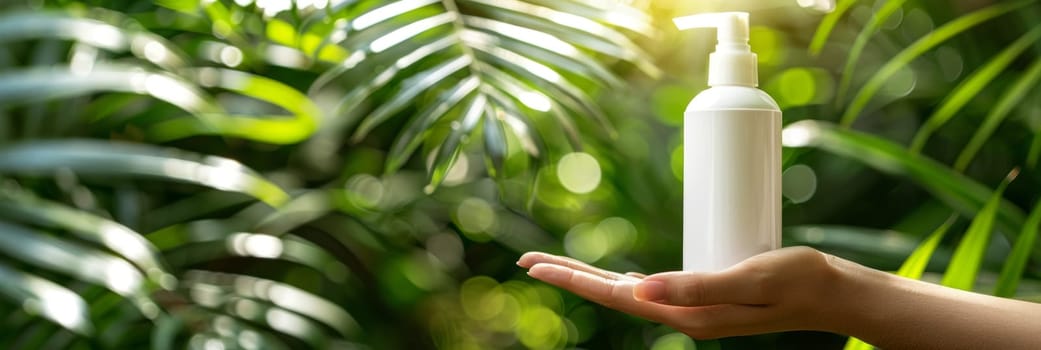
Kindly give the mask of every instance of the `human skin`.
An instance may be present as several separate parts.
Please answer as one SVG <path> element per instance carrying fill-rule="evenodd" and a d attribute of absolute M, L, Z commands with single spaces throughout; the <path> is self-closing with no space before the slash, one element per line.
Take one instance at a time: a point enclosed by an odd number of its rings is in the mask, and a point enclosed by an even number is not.
<path fill-rule="evenodd" d="M 1041 304 L 977 294 L 901 277 L 873 269 L 806 247 L 789 247 L 757 255 L 721 272 L 702 273 L 688 272 L 667 272 L 645 276 L 634 273 L 624 274 L 599 269 L 570 258 L 535 252 L 525 253 L 516 264 L 528 269 L 530 276 L 569 291 L 604 306 L 667 325 L 696 339 L 707 339 L 795 330 L 815 330 L 851 335 L 884 349 L 1038 349 L 1041 345 Z"/>

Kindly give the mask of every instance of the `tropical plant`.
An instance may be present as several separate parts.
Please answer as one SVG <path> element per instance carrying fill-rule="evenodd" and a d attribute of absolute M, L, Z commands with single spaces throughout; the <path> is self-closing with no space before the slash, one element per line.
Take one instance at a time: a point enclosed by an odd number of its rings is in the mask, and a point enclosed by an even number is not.
<path fill-rule="evenodd" d="M 785 108 L 786 244 L 806 244 L 902 275 L 1007 297 L 1037 298 L 1038 250 L 1041 132 L 1034 88 L 1041 76 L 1037 1 L 998 2 L 840 1 L 830 14 L 765 2 L 700 2 L 491 0 L 157 1 L 6 1 L 0 8 L 0 309 L 4 314 L 0 344 L 7 348 L 428 348 L 572 347 L 625 348 L 692 346 L 695 342 L 668 329 L 614 313 L 529 280 L 511 264 L 520 252 L 535 249 L 563 253 L 619 271 L 675 270 L 679 257 L 682 143 L 678 117 L 687 101 L 704 85 L 703 60 L 712 43 L 667 30 L 669 17 L 701 11 L 753 9 L 753 45 L 761 57 L 763 85 Z M 845 339 L 830 335 L 792 333 L 697 343 L 698 348 L 841 346 Z"/>

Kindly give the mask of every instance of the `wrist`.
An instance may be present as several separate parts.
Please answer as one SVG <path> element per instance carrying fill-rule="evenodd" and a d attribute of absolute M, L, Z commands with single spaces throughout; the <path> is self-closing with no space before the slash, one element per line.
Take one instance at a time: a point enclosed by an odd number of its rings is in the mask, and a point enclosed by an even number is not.
<path fill-rule="evenodd" d="M 821 310 L 820 321 L 816 330 L 829 332 L 858 337 L 862 337 L 865 330 L 884 321 L 885 292 L 900 281 L 898 277 L 888 273 L 868 268 L 856 263 L 840 258 L 832 256 L 829 260 L 829 267 L 832 272 L 826 287 L 828 291 L 819 306 Z"/>

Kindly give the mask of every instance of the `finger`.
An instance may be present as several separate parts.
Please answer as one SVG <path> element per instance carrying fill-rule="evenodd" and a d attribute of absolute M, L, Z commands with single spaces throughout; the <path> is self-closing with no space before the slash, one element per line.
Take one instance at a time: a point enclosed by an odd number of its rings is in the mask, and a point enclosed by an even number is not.
<path fill-rule="evenodd" d="M 671 321 L 679 308 L 665 305 L 637 301 L 633 297 L 633 281 L 611 279 L 584 271 L 549 263 L 538 263 L 530 268 L 528 274 L 535 278 L 564 289 L 589 300 L 614 309 L 657 322 Z"/>
<path fill-rule="evenodd" d="M 642 279 L 646 277 L 646 275 L 641 273 L 633 272 L 626 272 L 625 275 L 627 276 L 634 277 L 640 279 Z"/>
<path fill-rule="evenodd" d="M 517 263 L 518 266 L 529 268 L 540 263 L 545 263 L 563 266 L 572 269 L 585 272 L 602 277 L 615 280 L 628 280 L 632 281 L 636 280 L 635 278 L 611 271 L 600 269 L 571 258 L 538 252 L 529 252 L 521 256 Z"/>
<path fill-rule="evenodd" d="M 720 272 L 707 273 L 689 272 L 669 272 L 656 274 L 645 277 L 641 282 L 634 287 L 634 298 L 643 301 L 649 301 L 668 305 L 685 306 L 701 306 L 723 304 L 746 304 L 751 305 L 766 304 L 759 278 L 739 270 L 727 270 Z"/>

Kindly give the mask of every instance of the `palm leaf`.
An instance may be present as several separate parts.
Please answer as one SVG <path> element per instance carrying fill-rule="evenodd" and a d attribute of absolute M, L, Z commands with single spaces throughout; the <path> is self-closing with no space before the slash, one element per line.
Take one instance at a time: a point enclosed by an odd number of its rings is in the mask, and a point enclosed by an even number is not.
<path fill-rule="evenodd" d="M 337 90 L 341 80 L 368 76 L 366 82 L 348 90 L 331 111 L 332 127 L 319 133 L 324 139 L 335 140 L 355 124 L 356 115 L 361 117 L 351 136 L 356 143 L 407 109 L 414 108 L 422 111 L 410 120 L 397 138 L 385 168 L 390 173 L 402 167 L 418 146 L 434 134 L 426 131 L 457 119 L 461 126 L 448 132 L 430 168 L 430 189 L 436 188 L 471 134 L 482 124 L 489 173 L 501 166 L 507 149 L 507 134 L 511 133 L 523 140 L 533 140 L 533 127 L 521 132 L 507 119 L 519 119 L 528 126 L 535 114 L 548 112 L 571 120 L 578 116 L 593 116 L 592 123 L 613 134 L 610 124 L 590 95 L 580 87 L 590 83 L 617 86 L 620 81 L 604 64 L 593 58 L 593 54 L 601 54 L 626 61 L 652 75 L 657 73 L 642 51 L 621 29 L 637 35 L 652 35 L 656 32 L 646 23 L 647 16 L 621 16 L 639 12 L 628 6 L 607 6 L 585 1 L 542 2 L 454 0 L 441 2 L 425 1 L 407 1 L 363 7 L 355 17 L 341 17 L 348 21 L 331 32 L 330 44 L 339 44 L 353 51 L 344 63 L 324 73 L 311 87 L 310 94 L 317 97 Z M 513 104 L 530 105 L 537 96 L 544 97 L 535 110 L 520 111 Z M 383 102 L 375 109 L 368 109 L 366 102 L 384 96 Z M 362 67 L 387 66 L 370 75 L 361 72 Z M 327 22 L 338 20 L 335 15 L 322 19 Z M 428 95 L 438 96 L 431 100 L 422 97 Z M 530 141 L 527 145 L 534 145 L 542 141 Z"/>
<path fill-rule="evenodd" d="M 190 153 L 152 146 L 83 140 L 22 142 L 0 150 L 0 173 L 11 173 L 27 175 L 49 175 L 60 169 L 68 169 L 80 175 L 110 176 L 151 177 L 200 185 L 220 190 L 243 193 L 276 206 L 287 199 L 287 194 L 275 185 L 234 161 L 229 159 L 210 156 L 204 157 Z"/>
<path fill-rule="evenodd" d="M 0 292 L 18 304 L 27 305 L 31 313 L 37 314 L 73 332 L 86 335 L 94 332 L 94 327 L 87 314 L 87 306 L 85 301 L 74 292 L 62 286 L 40 277 L 31 275 L 0 263 Z"/>
<path fill-rule="evenodd" d="M 56 203 L 41 200 L 28 194 L 11 191 L 0 192 L 0 216 L 13 220 L 32 223 L 53 228 L 59 228 L 71 231 L 80 238 L 100 244 L 132 263 L 154 283 L 166 289 L 173 288 L 176 280 L 167 270 L 155 247 L 138 233 L 116 222 Z"/>

